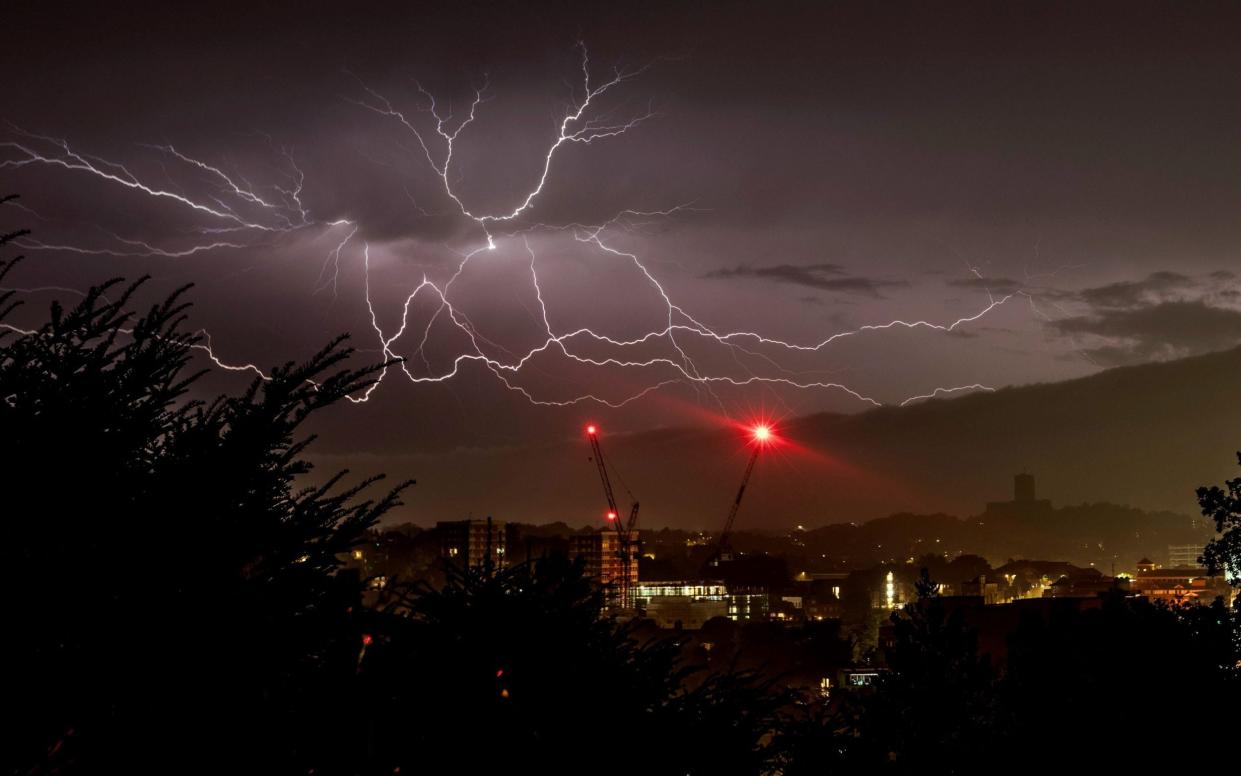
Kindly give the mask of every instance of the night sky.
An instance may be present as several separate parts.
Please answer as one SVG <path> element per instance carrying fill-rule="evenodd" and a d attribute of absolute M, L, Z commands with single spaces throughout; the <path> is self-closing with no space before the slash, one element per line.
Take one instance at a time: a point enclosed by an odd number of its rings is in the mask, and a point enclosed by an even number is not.
<path fill-rule="evenodd" d="M 819 413 L 856 413 L 953 388 L 956 397 L 1229 349 L 1241 342 L 1241 53 L 1236 6 L 1208 3 L 610 3 L 296 4 L 252 3 L 181 9 L 166 3 L 89 8 L 23 2 L 5 10 L 0 189 L 22 199 L 0 214 L 0 227 L 33 229 L 11 284 L 31 290 L 20 322 L 38 321 L 50 300 L 114 276 L 153 276 L 148 299 L 193 281 L 194 318 L 223 362 L 264 367 L 308 356 L 339 332 L 351 332 L 360 363 L 382 359 L 380 339 L 398 333 L 407 296 L 427 281 L 406 312 L 407 331 L 390 345 L 420 383 L 394 368 L 365 403 L 335 408 L 316 426 L 320 466 L 419 478 L 398 518 L 427 523 L 471 514 L 528 520 L 590 521 L 600 501 L 579 430 L 590 419 L 614 435 L 605 443 L 656 525 L 713 526 L 724 513 L 746 452 L 735 426 L 761 416 L 782 423 L 788 441 L 766 482 L 756 475 L 751 527 L 856 519 L 899 508 L 963 508 L 1006 495 L 996 472 L 1051 471 L 1072 440 L 974 451 L 996 470 L 936 490 L 931 478 L 889 471 L 834 443 Z M 1173 509 L 1191 501 L 1179 479 L 1139 496 L 1052 479 L 1046 494 L 1059 500 L 1104 498 Z M 583 45 L 592 87 L 624 73 L 569 127 L 596 139 L 560 145 L 538 184 L 561 119 L 583 101 Z M 426 94 L 452 134 L 482 88 L 474 119 L 457 136 L 445 179 L 436 174 L 447 153 Z M 249 377 L 215 369 L 201 391 L 240 391 Z M 487 236 L 447 294 L 460 323 L 442 309 L 419 351 L 443 288 Z M 547 340 L 586 329 L 563 345 L 584 364 L 549 346 L 508 370 Z M 935 437 L 954 452 L 969 447 L 971 427 Z M 932 409 L 872 412 L 879 426 Z M 690 330 L 761 333 L 722 341 Z M 894 449 L 927 436 L 890 433 Z M 469 218 L 518 210 L 536 192 L 513 220 Z M 951 404 L 986 408 L 981 394 Z"/>

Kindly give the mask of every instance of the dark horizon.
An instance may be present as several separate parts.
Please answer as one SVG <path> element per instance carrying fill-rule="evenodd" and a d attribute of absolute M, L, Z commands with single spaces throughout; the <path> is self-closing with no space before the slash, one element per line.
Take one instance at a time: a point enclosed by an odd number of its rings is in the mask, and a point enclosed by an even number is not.
<path fill-rule="evenodd" d="M 1229 475 L 1235 428 L 1241 427 L 1241 410 L 1232 399 L 1241 388 L 1241 347 L 1164 363 L 1119 368 L 1065 382 L 1015 386 L 1000 391 L 918 405 L 784 419 L 775 425 L 783 442 L 763 456 L 738 524 L 741 529 L 783 532 L 797 525 L 818 526 L 878 519 L 894 513 L 979 515 L 987 503 L 1010 497 L 1013 475 L 1026 470 L 1037 478 L 1039 495 L 1062 507 L 1103 502 L 1154 512 L 1198 515 L 1194 492 L 1204 472 L 1219 479 Z M 599 499 L 588 448 L 579 429 L 566 429 L 561 438 L 524 448 L 518 461 L 482 449 L 445 457 L 428 455 L 410 459 L 410 470 L 435 482 L 462 464 L 486 475 L 490 489 L 445 487 L 445 492 L 420 493 L 415 508 L 393 510 L 386 524 L 409 522 L 428 528 L 438 521 L 493 515 L 496 519 L 535 524 L 559 521 L 572 525 L 599 525 L 598 518 L 576 507 Z M 644 505 L 643 525 L 718 532 L 749 452 L 741 429 L 707 430 L 686 427 L 605 435 L 610 459 Z M 538 484 L 542 472 L 561 472 L 554 497 Z M 312 455 L 328 470 L 348 462 L 348 456 Z M 947 429 L 969 427 L 971 435 L 953 440 Z"/>

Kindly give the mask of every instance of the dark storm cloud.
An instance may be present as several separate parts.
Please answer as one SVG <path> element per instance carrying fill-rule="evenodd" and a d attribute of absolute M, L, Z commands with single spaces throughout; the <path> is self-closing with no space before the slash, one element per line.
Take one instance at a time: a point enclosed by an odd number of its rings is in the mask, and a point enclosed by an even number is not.
<path fill-rule="evenodd" d="M 1063 294 L 1059 300 L 1084 305 L 1084 312 L 1050 323 L 1052 330 L 1076 341 L 1080 350 L 1100 366 L 1117 366 L 1194 355 L 1233 347 L 1241 341 L 1241 311 L 1235 307 L 1236 292 L 1235 275 L 1226 269 L 1195 276 L 1170 270 L 1159 270 L 1137 280 L 1116 282 L 1082 289 L 1073 297 Z"/>
<path fill-rule="evenodd" d="M 1171 271 L 1157 271 L 1138 281 L 1123 281 L 1083 290 L 1079 293 L 1083 300 L 1093 306 L 1109 308 L 1127 308 L 1149 302 L 1154 298 L 1163 298 L 1170 294 L 1193 288 L 1198 285 L 1198 281 L 1186 275 Z"/>
<path fill-rule="evenodd" d="M 947 285 L 951 287 L 985 291 L 1000 294 L 1011 294 L 1025 287 L 1024 283 L 1008 278 L 984 278 L 972 277 L 967 278 L 948 280 Z"/>
<path fill-rule="evenodd" d="M 1125 365 L 1159 359 L 1189 356 L 1233 347 L 1241 342 L 1241 311 L 1211 306 L 1200 300 L 1161 303 L 1129 309 L 1104 309 L 1095 314 L 1062 319 L 1051 324 L 1055 330 L 1067 335 L 1088 335 L 1114 341 L 1110 344 L 1084 348 L 1085 352 L 1104 366 Z"/>
<path fill-rule="evenodd" d="M 822 290 L 861 295 L 873 298 L 882 298 L 881 289 L 909 286 L 907 282 L 848 276 L 839 265 L 828 263 L 805 265 L 790 265 L 786 264 L 757 267 L 742 265 L 710 271 L 701 276 L 705 279 L 756 279 L 787 283 Z"/>

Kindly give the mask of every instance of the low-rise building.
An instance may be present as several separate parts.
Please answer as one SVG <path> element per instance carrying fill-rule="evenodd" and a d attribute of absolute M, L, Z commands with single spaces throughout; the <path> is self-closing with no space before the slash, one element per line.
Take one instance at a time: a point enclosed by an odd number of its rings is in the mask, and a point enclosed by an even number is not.
<path fill-rule="evenodd" d="M 634 587 L 635 606 L 661 628 L 670 629 L 698 630 L 709 620 L 715 617 L 726 617 L 735 621 L 765 619 L 769 611 L 769 596 L 767 590 L 755 588 L 730 588 L 720 581 L 695 582 L 681 581 L 641 582 Z"/>
<path fill-rule="evenodd" d="M 1199 566 L 1189 566 L 1162 568 L 1148 562 L 1139 563 L 1138 570 L 1131 582 L 1132 589 L 1136 594 L 1173 605 L 1179 605 L 1196 602 L 1209 604 L 1215 597 L 1221 597 L 1230 602 L 1235 592 L 1224 577 L 1211 575 Z"/>
<path fill-rule="evenodd" d="M 1085 568 L 1063 576 L 1053 582 L 1043 593 L 1043 597 L 1056 598 L 1096 598 L 1113 590 L 1129 590 L 1129 582 L 1126 578 L 1107 576 L 1095 569 Z"/>

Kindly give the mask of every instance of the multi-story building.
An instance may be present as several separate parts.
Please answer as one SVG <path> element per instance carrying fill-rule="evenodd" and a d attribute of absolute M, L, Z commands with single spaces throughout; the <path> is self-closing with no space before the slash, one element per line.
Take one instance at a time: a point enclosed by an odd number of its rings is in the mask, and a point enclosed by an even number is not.
<path fill-rule="evenodd" d="M 894 610 L 902 607 L 907 603 L 917 599 L 917 593 L 915 585 L 911 583 L 905 574 L 897 575 L 891 570 L 887 570 L 877 587 L 871 590 L 871 602 L 873 608 L 878 609 Z"/>
<path fill-rule="evenodd" d="M 1168 545 L 1168 566 L 1182 568 L 1201 567 L 1199 560 L 1204 548 L 1202 544 L 1190 544 L 1186 545 Z"/>
<path fill-rule="evenodd" d="M 838 619 L 842 616 L 843 610 L 839 595 L 831 592 L 825 593 L 816 591 L 803 598 L 803 611 L 806 620 L 825 620 Z"/>
<path fill-rule="evenodd" d="M 633 532 L 627 559 L 621 560 L 621 541 L 615 529 L 602 528 L 587 532 L 573 534 L 569 541 L 569 553 L 571 558 L 580 558 L 584 563 L 584 572 L 586 576 L 596 580 L 602 585 L 614 588 L 619 585 L 624 578 L 625 565 L 629 570 L 628 579 L 631 585 L 638 582 L 638 531 Z"/>
<path fill-rule="evenodd" d="M 846 573 L 803 572 L 794 577 L 792 586 L 786 590 L 801 600 L 800 605 L 804 618 L 812 621 L 838 619 L 842 613 L 842 589 L 850 575 Z"/>
<path fill-rule="evenodd" d="M 462 567 L 472 569 L 485 567 L 489 562 L 493 569 L 504 569 L 507 564 L 505 523 L 488 518 L 484 520 L 473 519 L 459 521 L 437 522 L 435 530 L 439 539 L 440 557 Z"/>

